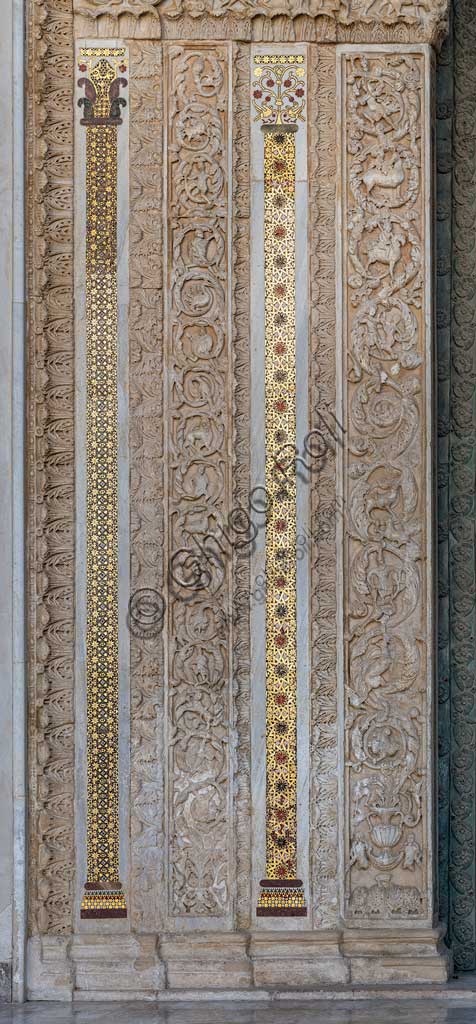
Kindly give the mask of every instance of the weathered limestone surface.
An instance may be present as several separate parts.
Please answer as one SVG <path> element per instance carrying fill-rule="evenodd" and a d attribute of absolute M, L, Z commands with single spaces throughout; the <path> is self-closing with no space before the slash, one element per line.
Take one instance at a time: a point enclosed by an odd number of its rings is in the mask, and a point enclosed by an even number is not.
<path fill-rule="evenodd" d="M 325 983 L 443 982 L 449 969 L 435 917 L 433 862 L 433 669 L 431 468 L 432 334 L 431 225 L 431 48 L 445 27 L 446 3 L 333 2 L 299 6 L 149 3 L 142 0 L 38 0 L 29 4 L 29 284 L 30 288 L 29 499 L 31 712 L 29 733 L 31 809 L 29 991 L 31 998 L 153 998 L 163 990 L 308 988 Z M 300 931 L 273 923 L 251 929 L 251 700 L 249 611 L 252 585 L 246 560 L 212 560 L 210 577 L 195 604 L 186 601 L 187 575 L 201 567 L 193 548 L 219 536 L 235 506 L 247 503 L 251 445 L 250 420 L 250 119 L 251 40 L 306 46 L 314 118 L 309 119 L 308 239 L 310 294 L 310 427 L 323 407 L 340 418 L 343 435 L 336 441 L 311 494 L 311 669 L 310 860 L 313 911 Z M 73 875 L 74 688 L 84 686 L 73 665 L 74 489 L 72 223 L 72 36 L 96 43 L 112 35 L 131 41 L 129 399 L 131 579 L 133 588 L 167 589 L 163 635 L 131 638 L 131 752 L 129 860 L 128 923 L 73 926 L 82 879 Z"/>
<path fill-rule="evenodd" d="M 345 688 L 345 879 L 344 912 L 346 920 L 432 921 L 432 774 L 433 649 L 432 444 L 431 222 L 430 69 L 427 52 L 404 48 L 382 53 L 358 47 L 341 50 L 340 63 L 342 202 L 340 248 L 342 256 L 341 325 L 342 350 L 338 370 L 342 376 L 341 424 L 345 435 L 339 459 L 342 512 L 339 528 L 342 541 L 341 579 Z"/>
<path fill-rule="evenodd" d="M 225 37 L 287 42 L 299 39 L 306 40 L 384 42 L 393 38 L 396 43 L 409 41 L 437 43 L 447 31 L 447 0 L 419 0 L 410 4 L 405 0 L 309 0 L 303 3 L 295 0 L 266 0 L 260 3 L 244 0 L 237 4 L 231 0 L 203 0 L 199 3 L 189 0 L 74 0 L 73 5 L 80 33 L 104 36 L 116 30 L 123 36 L 160 37 L 221 38 Z"/>

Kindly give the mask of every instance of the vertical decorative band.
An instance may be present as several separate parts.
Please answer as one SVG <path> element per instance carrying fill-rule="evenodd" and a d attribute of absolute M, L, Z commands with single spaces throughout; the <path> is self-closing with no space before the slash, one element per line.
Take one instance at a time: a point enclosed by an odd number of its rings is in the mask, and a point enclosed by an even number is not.
<path fill-rule="evenodd" d="M 344 441 L 341 453 L 342 523 L 343 663 L 345 667 L 345 916 L 353 921 L 428 919 L 431 863 L 432 693 L 431 372 L 431 312 L 428 258 L 431 242 L 428 217 L 431 149 L 426 127 L 429 99 L 425 86 L 427 56 L 420 51 L 364 52 L 360 48 L 341 53 L 342 196 L 342 421 Z"/>
<path fill-rule="evenodd" d="M 167 172 L 167 329 L 165 338 L 168 508 L 167 523 L 169 599 L 167 615 L 168 668 L 166 698 L 168 729 L 168 807 L 170 911 L 173 916 L 224 919 L 230 914 L 232 892 L 230 874 L 232 841 L 230 771 L 232 623 L 231 594 L 228 559 L 216 537 L 231 512 L 231 482 L 226 453 L 231 450 L 231 365 L 229 265 L 231 219 L 228 206 L 230 49 L 222 45 L 198 46 L 191 44 L 169 46 L 166 61 Z"/>
<path fill-rule="evenodd" d="M 77 82 L 86 94 L 78 101 L 83 113 L 80 123 L 86 127 L 86 458 L 87 499 L 86 504 L 87 546 L 86 586 L 87 606 L 86 649 L 87 681 L 87 848 L 88 870 L 81 912 L 82 918 L 125 917 L 127 912 L 119 876 L 118 757 L 118 449 L 117 426 L 117 341 L 118 319 L 117 270 L 117 130 L 122 121 L 120 114 L 125 101 L 119 94 L 128 82 L 118 74 L 126 71 L 124 48 L 81 48 L 79 67 L 84 76 Z"/>
<path fill-rule="evenodd" d="M 265 333 L 266 481 L 267 505 L 266 538 L 266 878 L 263 882 L 257 909 L 257 916 L 303 916 L 307 913 L 302 882 L 297 876 L 297 649 L 296 598 L 296 412 L 295 199 L 296 165 L 295 140 L 304 105 L 304 58 L 276 55 L 255 58 L 254 104 L 262 123 L 264 139 Z M 284 474 L 281 463 L 284 459 L 286 470 Z"/>

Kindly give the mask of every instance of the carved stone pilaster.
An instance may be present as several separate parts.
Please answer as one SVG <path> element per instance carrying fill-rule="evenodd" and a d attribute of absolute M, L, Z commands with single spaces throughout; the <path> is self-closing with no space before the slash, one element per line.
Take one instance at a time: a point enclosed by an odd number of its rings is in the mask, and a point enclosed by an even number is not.
<path fill-rule="evenodd" d="M 233 48 L 233 312 L 232 320 L 233 384 L 233 508 L 248 509 L 250 486 L 250 348 L 249 344 L 250 318 L 249 308 L 250 280 L 250 127 L 249 115 L 250 71 L 249 49 L 236 43 Z M 233 735 L 235 849 L 236 853 L 236 927 L 249 928 L 251 892 L 251 754 L 250 731 L 251 704 L 249 603 L 251 579 L 248 552 L 243 556 L 240 548 L 235 548 L 232 567 L 233 589 L 233 653 L 232 670 L 234 730 Z"/>
<path fill-rule="evenodd" d="M 129 323 L 130 500 L 131 572 L 130 634 L 131 654 L 131 891 L 130 910 L 134 928 L 151 932 L 162 924 L 164 916 L 163 895 L 165 883 L 164 785 L 164 649 L 162 633 L 164 604 L 164 508 L 163 333 L 163 203 L 162 159 L 163 145 L 163 59 L 161 43 L 132 44 L 130 55 L 132 73 L 130 91 L 130 244 L 129 267 L 130 291 Z"/>
<path fill-rule="evenodd" d="M 432 921 L 433 649 L 431 418 L 431 313 L 430 254 L 429 53 L 401 48 L 395 53 L 344 51 L 341 56 L 342 174 L 342 421 L 345 441 L 340 459 L 341 481 L 340 535 L 342 539 L 343 647 L 345 746 L 343 771 L 345 775 L 345 916 L 355 921 Z"/>
<path fill-rule="evenodd" d="M 336 333 L 335 228 L 336 136 L 335 49 L 322 46 L 312 48 L 308 62 L 310 77 L 310 110 L 316 113 L 309 120 L 310 183 L 309 187 L 310 243 L 310 429 L 320 432 L 325 453 L 311 486 L 311 669 L 310 680 L 311 702 L 311 750 L 310 837 L 312 906 L 314 927 L 334 927 L 338 919 L 338 721 L 337 683 L 336 504 L 336 445 L 340 440 L 335 427 L 336 381 L 335 346 Z"/>
<path fill-rule="evenodd" d="M 71 57 L 73 30 L 72 0 L 38 0 L 28 5 L 27 128 L 27 187 L 28 387 L 27 410 L 28 517 L 29 811 L 29 927 L 32 932 L 66 934 L 72 929 L 72 892 L 74 872 L 74 831 L 73 808 L 74 766 L 73 694 L 74 680 L 74 415 L 73 260 L 73 62 Z"/>
<path fill-rule="evenodd" d="M 232 544 L 227 520 L 230 510 L 231 391 L 228 248 L 230 227 L 227 202 L 228 156 L 228 49 L 188 45 L 168 50 L 168 178 L 167 204 L 168 260 L 167 404 L 166 415 L 168 466 L 168 566 L 169 602 L 167 622 L 168 642 L 168 806 L 170 915 L 221 918 L 229 914 L 231 895 L 230 862 L 231 825 L 230 760 L 230 654 L 231 648 L 230 567 Z"/>

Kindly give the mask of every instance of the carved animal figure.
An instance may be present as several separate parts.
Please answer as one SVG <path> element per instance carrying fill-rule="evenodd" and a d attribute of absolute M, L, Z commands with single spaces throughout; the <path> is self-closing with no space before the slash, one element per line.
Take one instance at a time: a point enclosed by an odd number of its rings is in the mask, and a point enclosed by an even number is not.
<path fill-rule="evenodd" d="M 402 246 L 405 240 L 401 233 L 394 234 L 390 225 L 382 228 L 376 241 L 369 242 L 367 248 L 367 269 L 375 263 L 387 264 L 392 278 L 396 267 L 401 257 Z"/>
<path fill-rule="evenodd" d="M 370 168 L 363 176 L 363 180 L 369 193 L 371 192 L 376 185 L 385 188 L 397 188 L 404 180 L 405 174 L 402 159 L 398 154 L 394 154 L 390 162 L 386 165 Z"/>
<path fill-rule="evenodd" d="M 366 0 L 365 6 L 361 13 L 363 17 L 371 15 L 390 18 L 392 17 L 397 18 L 401 15 L 402 0 Z"/>

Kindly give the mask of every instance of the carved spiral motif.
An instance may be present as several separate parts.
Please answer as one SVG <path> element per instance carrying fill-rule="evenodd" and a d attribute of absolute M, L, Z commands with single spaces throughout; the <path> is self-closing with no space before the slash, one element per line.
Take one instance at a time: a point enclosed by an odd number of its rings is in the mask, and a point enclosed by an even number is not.
<path fill-rule="evenodd" d="M 169 576 L 169 720 L 171 724 L 169 760 L 170 793 L 169 816 L 171 879 L 171 914 L 217 917 L 225 914 L 229 899 L 229 859 L 228 838 L 230 799 L 228 786 L 229 722 L 228 560 L 211 536 L 215 526 L 225 520 L 229 502 L 226 456 L 228 445 L 228 340 L 224 331 L 227 319 L 226 256 L 228 232 L 226 201 L 227 155 L 224 114 L 225 106 L 226 58 L 217 47 L 211 52 L 191 47 L 175 48 L 170 61 L 170 97 L 168 195 L 171 259 L 168 356 L 169 376 Z"/>

